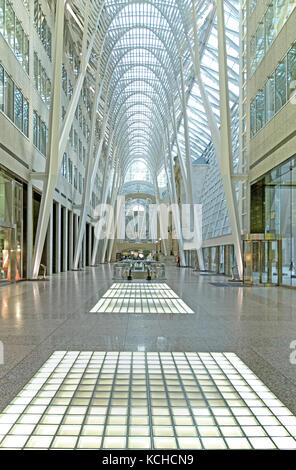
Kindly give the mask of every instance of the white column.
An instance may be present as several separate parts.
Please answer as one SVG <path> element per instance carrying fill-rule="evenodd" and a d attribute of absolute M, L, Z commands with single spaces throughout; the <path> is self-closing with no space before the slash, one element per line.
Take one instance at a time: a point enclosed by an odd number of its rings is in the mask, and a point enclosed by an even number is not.
<path fill-rule="evenodd" d="M 108 177 L 108 173 L 109 165 L 108 158 L 106 158 L 104 173 L 103 183 L 101 203 L 105 204 L 107 200 L 110 181 Z M 93 245 L 92 256 L 91 265 L 94 266 L 96 262 L 96 259 L 100 240 L 94 233 L 94 241 Z M 113 177 L 114 179 L 115 175 L 113 172 Z"/>
<path fill-rule="evenodd" d="M 29 280 L 32 276 L 32 266 L 33 246 L 33 213 L 32 209 L 33 201 L 33 196 L 32 183 L 33 182 L 29 181 L 27 187 L 27 277 Z"/>
<path fill-rule="evenodd" d="M 56 273 L 60 273 L 61 271 L 61 205 L 57 201 L 56 206 L 56 216 L 55 221 L 56 223 L 54 228 L 55 244 L 56 244 L 55 257 Z"/>
<path fill-rule="evenodd" d="M 189 130 L 188 123 L 187 108 L 185 92 L 184 76 L 183 69 L 183 61 L 180 55 L 180 67 L 181 85 L 182 107 L 183 118 L 184 128 L 185 152 L 186 158 L 186 173 L 187 193 L 189 198 L 188 202 L 190 205 L 190 215 L 191 223 L 193 222 L 194 226 L 194 230 L 198 233 L 201 226 L 202 222 L 201 220 L 196 220 L 196 215 L 193 210 L 193 200 L 192 177 L 192 164 L 190 142 Z M 200 269 L 204 271 L 204 264 L 202 248 L 197 249 L 197 254 L 199 262 Z"/>
<path fill-rule="evenodd" d="M 190 201 L 189 200 L 189 197 L 187 184 L 186 177 L 186 172 L 183 159 L 182 156 L 180 146 L 179 147 L 178 133 L 176 121 L 176 116 L 175 111 L 174 102 L 172 99 L 173 103 L 172 108 L 173 128 L 174 138 L 176 145 L 178 158 L 180 166 L 184 188 L 186 195 L 186 202 Z"/>
<path fill-rule="evenodd" d="M 168 245 L 168 236 L 167 227 L 163 227 L 163 221 L 159 210 L 158 211 L 157 210 L 159 222 L 160 232 L 160 236 L 162 239 L 163 243 L 164 255 L 168 257 L 167 243 Z M 160 196 L 156 174 L 155 176 L 154 183 L 155 193 L 156 203 L 159 209 L 160 206 Z"/>
<path fill-rule="evenodd" d="M 89 224 L 88 237 L 88 256 L 87 254 L 88 260 L 88 267 L 91 263 L 91 259 L 92 245 L 92 226 L 93 225 Z"/>
<path fill-rule="evenodd" d="M 104 263 L 105 261 L 106 252 L 110 235 L 116 236 L 115 235 L 115 233 L 112 233 L 112 225 L 114 230 L 114 220 L 112 220 L 112 216 L 108 218 L 106 236 L 104 240 L 103 241 L 103 246 L 101 258 L 101 263 Z M 115 204 L 115 200 L 117 196 L 119 188 L 119 183 L 118 164 L 114 175 L 112 188 L 111 195 L 110 205 L 114 208 Z"/>
<path fill-rule="evenodd" d="M 73 220 L 73 212 L 71 211 L 69 211 L 68 215 L 69 221 L 68 240 L 68 244 L 69 248 L 68 252 L 69 260 L 69 269 L 72 270 L 73 266 L 73 233 L 74 229 Z"/>
<path fill-rule="evenodd" d="M 53 78 L 52 82 L 51 103 L 49 121 L 49 132 L 48 147 L 46 167 L 46 173 L 48 177 L 44 182 L 36 235 L 36 240 L 34 249 L 33 268 L 33 278 L 37 278 L 48 225 L 55 187 L 59 169 L 58 162 L 60 127 L 61 95 L 62 85 L 63 38 L 64 28 L 64 1 L 60 1 L 56 3 L 56 9 L 54 43 Z"/>
<path fill-rule="evenodd" d="M 63 214 L 63 241 L 62 239 L 63 245 L 63 252 L 62 267 L 62 271 L 64 271 L 64 272 L 68 270 L 68 253 L 67 249 L 68 243 L 68 209 L 65 207 L 62 208 Z"/>
<path fill-rule="evenodd" d="M 51 209 L 51 212 L 48 226 L 47 235 L 46 257 L 47 273 L 48 275 L 52 275 L 53 271 L 53 209 Z"/>
<path fill-rule="evenodd" d="M 224 7 L 222 0 L 216 0 L 217 6 L 218 40 L 219 64 L 220 100 L 220 116 L 221 125 L 220 129 L 221 137 L 221 173 L 224 184 L 224 189 L 228 208 L 228 212 L 234 243 L 239 275 L 241 279 L 243 275 L 243 267 L 242 256 L 240 223 L 235 188 L 232 180 L 233 168 L 233 159 L 230 110 L 229 105 L 229 92 L 227 66 L 226 36 L 225 29 Z"/>
<path fill-rule="evenodd" d="M 173 204 L 176 208 L 176 212 L 173 210 L 173 217 L 175 228 L 177 232 L 179 249 L 180 261 L 181 265 L 185 266 L 185 258 L 183 246 L 183 239 L 181 227 L 180 213 L 177 196 L 176 189 L 175 176 L 173 163 L 173 159 L 169 142 L 168 141 L 169 159 L 168 157 L 171 176 L 171 183 L 169 186 L 171 193 L 171 200 Z M 164 153 L 165 166 L 167 166 L 166 160 L 166 156 Z"/>
<path fill-rule="evenodd" d="M 192 173 L 192 166 L 189 136 L 188 120 L 187 111 L 184 80 L 183 65 L 183 61 L 180 55 L 180 70 L 181 86 L 182 108 L 184 131 L 185 153 L 186 159 L 186 175 L 188 195 L 189 197 L 188 203 L 191 204 L 193 203 L 192 188 L 192 179 L 191 181 Z"/>
<path fill-rule="evenodd" d="M 85 185 L 84 192 L 82 196 L 82 205 L 77 244 L 75 247 L 74 262 L 74 269 L 77 267 L 82 245 L 82 241 L 85 231 L 85 227 L 88 209 L 96 175 L 102 151 L 103 142 L 104 142 L 107 123 L 108 112 L 107 111 L 106 100 L 104 111 L 104 116 L 101 131 L 101 137 L 94 156 L 96 127 L 97 113 L 96 114 L 99 102 L 99 81 L 100 77 L 99 72 L 97 72 L 94 102 L 92 110 L 91 132 L 86 169 Z"/>

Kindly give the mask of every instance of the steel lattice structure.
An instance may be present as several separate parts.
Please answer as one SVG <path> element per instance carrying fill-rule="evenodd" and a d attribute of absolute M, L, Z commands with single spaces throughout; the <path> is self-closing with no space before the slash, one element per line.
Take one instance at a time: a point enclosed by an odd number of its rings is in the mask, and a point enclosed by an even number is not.
<path fill-rule="evenodd" d="M 112 167 L 110 184 L 104 181 L 102 193 L 102 202 L 106 202 L 109 194 L 112 202 L 121 191 L 129 168 L 139 162 L 145 162 L 153 182 L 156 199 L 158 199 L 158 174 L 166 172 L 171 201 L 176 199 L 172 159 L 172 153 L 177 153 L 182 169 L 183 184 L 188 187 L 187 200 L 192 203 L 191 163 L 202 156 L 212 139 L 224 178 L 223 182 L 232 231 L 236 242 L 236 251 L 240 258 L 239 224 L 235 206 L 235 196 L 231 180 L 233 161 L 232 141 L 225 126 L 231 127 L 229 108 L 239 99 L 239 40 L 240 0 L 59 0 L 55 3 L 56 9 L 55 55 L 52 106 L 47 169 L 37 230 L 37 242 L 34 254 L 34 275 L 39 267 L 56 179 L 56 170 L 60 165 L 63 152 L 83 84 L 89 87 L 93 94 L 91 115 L 92 123 L 90 138 L 85 187 L 82 203 L 79 233 L 73 265 L 77 266 L 84 234 L 87 211 L 97 169 L 103 154 L 106 161 L 106 176 Z M 59 106 L 60 68 L 63 55 L 63 33 L 64 23 L 68 27 L 75 48 L 80 57 L 80 70 L 68 108 L 61 133 L 58 128 Z M 96 243 L 93 256 L 94 261 L 98 247 Z M 220 116 L 222 112 L 221 127 L 220 132 Z"/>

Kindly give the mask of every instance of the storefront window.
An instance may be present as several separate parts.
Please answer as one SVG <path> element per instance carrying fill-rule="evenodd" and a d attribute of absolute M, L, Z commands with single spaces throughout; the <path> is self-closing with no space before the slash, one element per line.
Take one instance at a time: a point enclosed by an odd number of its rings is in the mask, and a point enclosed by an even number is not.
<path fill-rule="evenodd" d="M 0 281 L 14 281 L 22 279 L 22 258 L 23 236 L 23 188 L 21 184 L 15 181 L 4 173 L 0 172 Z"/>
<path fill-rule="evenodd" d="M 276 237 L 280 236 L 282 240 L 281 266 L 282 272 L 282 284 L 296 287 L 296 157 L 294 157 L 273 170 L 269 173 L 261 180 L 253 185 L 251 189 L 252 195 L 251 212 L 254 221 L 252 229 L 253 233 L 262 233 L 262 227 L 264 232 Z M 259 210 L 263 211 L 262 217 L 262 221 L 256 219 L 256 214 Z"/>

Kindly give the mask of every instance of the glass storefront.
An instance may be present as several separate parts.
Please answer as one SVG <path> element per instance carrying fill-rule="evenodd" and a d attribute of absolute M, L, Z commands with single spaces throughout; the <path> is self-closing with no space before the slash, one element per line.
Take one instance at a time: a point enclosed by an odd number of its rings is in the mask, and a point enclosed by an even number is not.
<path fill-rule="evenodd" d="M 22 185 L 14 180 L 4 173 L 0 171 L 0 281 L 8 281 L 12 282 L 20 280 L 23 275 L 23 194 L 23 189 Z"/>
<path fill-rule="evenodd" d="M 277 167 L 251 186 L 251 233 L 258 233 L 269 234 L 276 239 L 280 236 L 282 245 L 281 254 L 281 281 L 283 285 L 296 287 L 296 157 L 294 157 Z"/>
<path fill-rule="evenodd" d="M 281 238 L 275 239 L 273 234 L 251 234 L 243 240 L 244 273 L 243 278 L 245 284 L 268 286 L 266 287 L 280 285 L 282 282 L 282 272 L 280 268 L 282 264 L 281 260 L 282 246 L 282 242 Z"/>

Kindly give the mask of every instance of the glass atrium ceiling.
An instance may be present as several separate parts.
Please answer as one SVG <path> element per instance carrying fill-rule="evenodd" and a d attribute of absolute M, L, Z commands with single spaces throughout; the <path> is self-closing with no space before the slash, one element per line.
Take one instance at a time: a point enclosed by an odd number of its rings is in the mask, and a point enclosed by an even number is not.
<path fill-rule="evenodd" d="M 106 108 L 108 113 L 107 129 L 106 134 L 111 141 L 114 163 L 118 161 L 124 180 L 132 161 L 145 160 L 153 178 L 164 170 L 163 149 L 167 147 L 167 128 L 169 132 L 171 145 L 175 153 L 175 135 L 173 127 L 174 117 L 178 130 L 178 138 L 183 158 L 185 158 L 181 97 L 180 56 L 183 64 L 185 88 L 188 110 L 191 156 L 193 161 L 200 157 L 211 140 L 207 119 L 195 78 L 193 65 L 194 51 L 193 13 L 192 1 L 195 1 L 198 28 L 201 74 L 212 108 L 219 124 L 219 90 L 216 4 L 215 0 L 155 0 L 151 1 L 129 0 L 90 0 L 90 11 L 88 27 L 90 37 L 97 25 L 96 52 L 92 54 L 88 80 L 90 87 L 94 89 L 94 79 L 99 66 L 102 93 L 98 114 L 102 121 Z M 231 105 L 237 101 L 239 92 L 239 0 L 224 0 L 229 76 L 229 84 Z M 74 0 L 68 3 L 68 9 L 73 14 L 69 15 L 79 36 L 87 20 L 81 14 L 87 10 L 87 0 Z"/>

